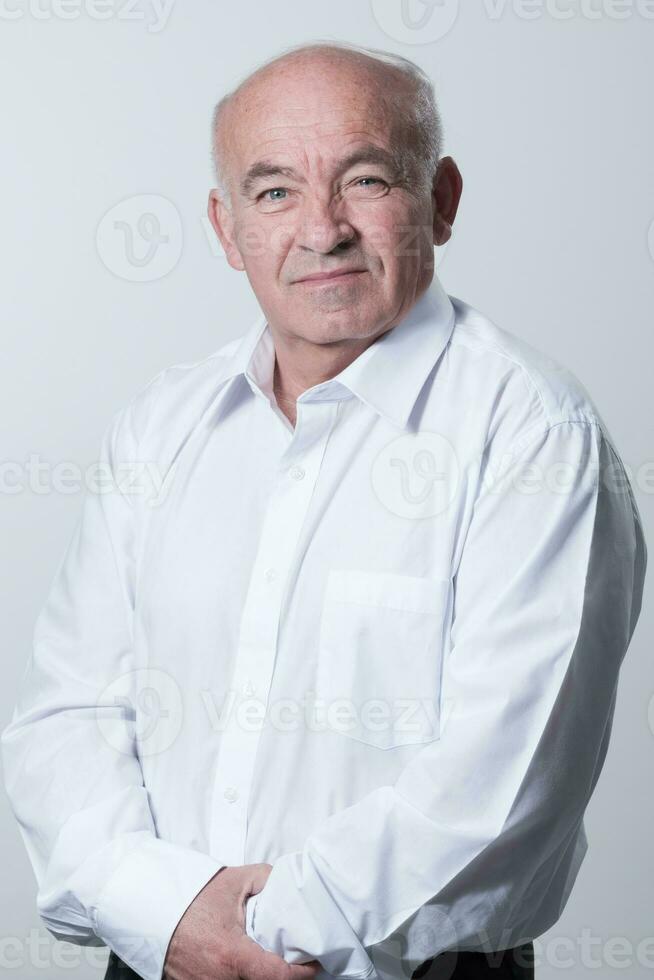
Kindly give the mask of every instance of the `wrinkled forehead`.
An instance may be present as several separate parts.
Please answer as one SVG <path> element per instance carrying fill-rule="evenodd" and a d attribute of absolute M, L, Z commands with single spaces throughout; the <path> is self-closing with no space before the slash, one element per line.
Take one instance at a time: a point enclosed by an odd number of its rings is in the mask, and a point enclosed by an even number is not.
<path fill-rule="evenodd" d="M 374 141 L 385 147 L 398 138 L 402 120 L 399 108 L 402 96 L 400 82 L 385 92 L 381 84 L 384 74 L 378 70 L 324 71 L 314 66 L 313 70 L 279 72 L 255 80 L 238 92 L 230 106 L 225 128 L 230 160 L 234 175 L 245 170 L 260 154 L 287 153 L 297 156 L 316 154 L 327 157 L 358 141 Z"/>

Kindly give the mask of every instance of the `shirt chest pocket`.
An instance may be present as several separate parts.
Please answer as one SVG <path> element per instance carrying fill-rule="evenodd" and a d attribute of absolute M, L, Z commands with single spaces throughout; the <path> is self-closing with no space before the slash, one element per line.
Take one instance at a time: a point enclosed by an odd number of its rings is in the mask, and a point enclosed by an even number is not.
<path fill-rule="evenodd" d="M 450 581 L 352 569 L 334 569 L 328 575 L 320 623 L 316 694 L 328 728 L 355 739 L 382 749 L 430 741 L 440 736 L 439 704 L 443 637 Z"/>

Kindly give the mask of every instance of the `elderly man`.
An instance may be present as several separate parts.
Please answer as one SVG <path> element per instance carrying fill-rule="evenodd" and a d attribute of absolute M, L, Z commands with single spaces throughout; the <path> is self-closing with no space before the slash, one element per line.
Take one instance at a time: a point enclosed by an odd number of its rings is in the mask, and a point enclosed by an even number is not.
<path fill-rule="evenodd" d="M 34 651 L 11 723 L 2 736 L 7 789 L 37 876 L 39 913 L 53 936 L 112 948 L 107 977 L 185 980 L 533 976 L 533 940 L 559 919 L 587 849 L 583 816 L 608 750 L 619 669 L 638 619 L 647 557 L 640 518 L 624 468 L 597 408 L 575 375 L 444 291 L 434 273 L 434 247 L 449 239 L 463 185 L 455 162 L 441 155 L 441 125 L 428 77 L 404 59 L 343 44 L 318 43 L 291 49 L 259 68 L 216 107 L 214 145 L 219 187 L 209 195 L 209 216 L 232 267 L 246 272 L 263 313 L 246 333 L 200 362 L 166 368 L 112 418 L 102 444 L 102 459 L 115 473 L 124 462 L 155 461 L 165 480 L 157 504 L 126 492 L 90 495 L 35 630 Z"/>

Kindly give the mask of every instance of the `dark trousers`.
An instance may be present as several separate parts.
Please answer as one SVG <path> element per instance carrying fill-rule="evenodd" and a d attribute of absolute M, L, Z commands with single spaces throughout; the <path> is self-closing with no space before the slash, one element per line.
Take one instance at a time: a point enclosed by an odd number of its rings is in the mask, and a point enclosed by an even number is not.
<path fill-rule="evenodd" d="M 480 980 L 484 978 L 491 980 L 534 980 L 534 953 L 533 942 L 528 942 L 519 946 L 499 952 L 446 951 L 424 962 L 411 976 L 416 980 Z"/>
<path fill-rule="evenodd" d="M 489 980 L 534 980 L 533 943 L 529 942 L 520 946 L 497 953 L 490 953 L 466 951 L 455 952 L 446 951 L 424 962 L 411 976 L 417 980 L 480 980 L 485 977 Z M 139 976 L 111 951 L 104 980 L 140 980 Z"/>

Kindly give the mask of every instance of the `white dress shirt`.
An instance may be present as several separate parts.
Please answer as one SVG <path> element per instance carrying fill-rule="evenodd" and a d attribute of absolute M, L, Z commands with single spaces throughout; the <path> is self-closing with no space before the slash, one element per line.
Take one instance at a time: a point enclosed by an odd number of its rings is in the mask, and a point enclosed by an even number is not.
<path fill-rule="evenodd" d="M 274 866 L 264 889 L 246 902 L 245 926 L 250 937 L 294 963 L 320 958 L 323 977 L 399 979 L 444 949 L 505 949 L 539 936 L 559 918 L 587 849 L 582 818 L 608 750 L 620 666 L 639 616 L 647 554 L 637 507 L 616 448 L 590 396 L 575 375 L 444 290 L 436 277 L 405 318 L 332 379 L 301 394 L 294 428 L 274 402 L 272 334 L 263 314 L 245 334 L 200 362 L 167 367 L 112 417 L 102 440 L 101 458 L 117 484 L 89 493 L 40 617 L 13 718 L 2 734 L 6 786 L 38 883 L 37 910 L 52 935 L 78 943 L 107 944 L 145 980 L 161 978 L 166 947 L 178 920 L 203 886 L 223 866 L 267 861 Z M 132 488 L 117 474 L 141 474 Z"/>

